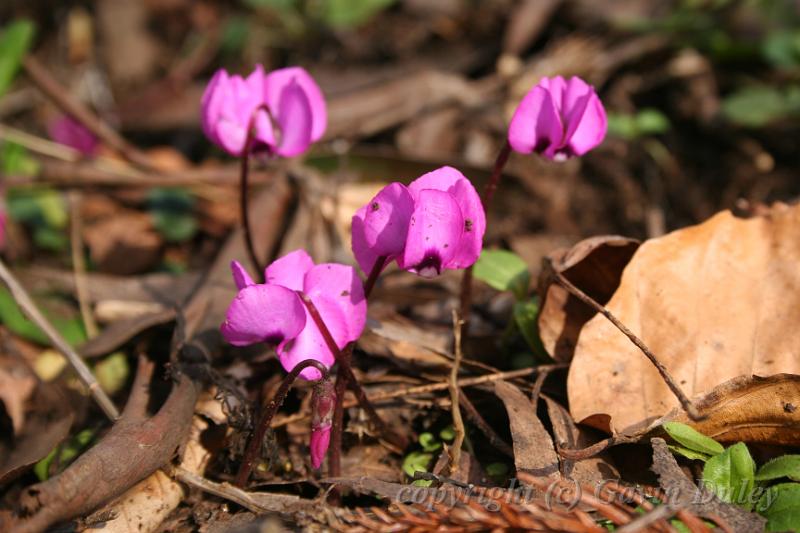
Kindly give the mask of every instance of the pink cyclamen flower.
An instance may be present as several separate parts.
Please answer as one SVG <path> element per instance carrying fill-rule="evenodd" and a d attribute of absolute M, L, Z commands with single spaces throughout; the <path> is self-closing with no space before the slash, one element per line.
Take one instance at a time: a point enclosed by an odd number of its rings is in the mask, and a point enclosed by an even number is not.
<path fill-rule="evenodd" d="M 573 77 L 566 81 L 561 75 L 553 78 L 545 77 L 525 95 L 516 110 L 510 124 L 508 132 L 508 142 L 515 151 L 527 154 L 535 151 L 549 159 L 561 161 L 573 156 L 580 156 L 599 145 L 605 137 L 607 129 L 607 119 L 605 110 L 593 87 L 577 77 Z"/>
<path fill-rule="evenodd" d="M 255 70 L 246 78 L 236 75 L 230 75 L 223 69 L 218 70 L 209 83 L 202 98 L 201 107 L 201 120 L 204 133 L 213 142 L 232 155 L 241 156 L 244 149 L 249 128 L 253 127 L 253 139 L 251 150 L 265 150 L 286 157 L 296 156 L 306 151 L 312 142 L 319 140 L 324 133 L 327 125 L 327 114 L 325 100 L 319 87 L 307 71 L 299 67 L 292 67 L 275 70 L 266 75 L 261 65 L 256 65 Z"/>
<path fill-rule="evenodd" d="M 65 115 L 51 121 L 48 125 L 48 135 L 55 141 L 59 143 L 70 147 L 80 152 L 86 156 L 91 156 L 95 154 L 99 143 L 97 138 L 84 126 L 69 116 Z"/>
<path fill-rule="evenodd" d="M 311 409 L 312 413 L 310 445 L 312 467 L 317 469 L 321 466 L 330 443 L 330 436 L 336 400 L 336 395 L 333 383 L 329 380 L 322 380 L 315 385 L 312 394 Z"/>
<path fill-rule="evenodd" d="M 425 277 L 434 277 L 446 269 L 459 269 L 471 266 L 480 255 L 486 223 L 484 210 L 479 196 L 472 184 L 462 173 L 451 167 L 443 167 L 426 174 L 411 183 L 408 187 L 396 182 L 385 187 L 367 204 L 357 211 L 352 220 L 352 246 L 355 257 L 364 272 L 369 274 L 379 256 L 386 257 L 386 264 L 395 259 L 401 268 Z"/>
<path fill-rule="evenodd" d="M 291 371 L 296 364 L 306 359 L 315 359 L 328 367 L 333 364 L 335 357 L 326 343 L 319 329 L 309 314 L 298 293 L 304 293 L 315 306 L 339 349 L 358 339 L 365 325 L 367 309 L 362 283 L 353 267 L 332 263 L 314 265 L 313 260 L 304 250 L 296 250 L 276 260 L 265 269 L 265 284 L 255 284 L 243 267 L 236 260 L 231 264 L 234 280 L 239 291 L 227 310 L 226 319 L 220 328 L 224 338 L 233 345 L 244 346 L 262 342 L 275 345 L 279 360 L 287 371 Z M 310 367 L 303 370 L 300 376 L 308 380 L 317 380 L 321 376 L 317 369 Z"/>

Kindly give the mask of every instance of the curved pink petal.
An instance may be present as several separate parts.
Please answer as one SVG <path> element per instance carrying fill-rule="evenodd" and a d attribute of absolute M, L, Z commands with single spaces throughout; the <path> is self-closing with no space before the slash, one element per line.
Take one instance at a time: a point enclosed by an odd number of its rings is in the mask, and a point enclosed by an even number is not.
<path fill-rule="evenodd" d="M 459 207 L 451 193 L 437 190 L 425 189 L 418 192 L 414 213 L 411 219 L 404 255 L 398 260 L 400 267 L 425 277 L 433 277 L 441 273 L 441 270 L 453 260 L 464 231 L 464 220 Z"/>
<path fill-rule="evenodd" d="M 282 90 L 277 111 L 276 120 L 280 126 L 281 134 L 281 141 L 275 152 L 285 157 L 293 157 L 306 151 L 311 143 L 312 113 L 309 101 L 305 93 L 294 78 Z M 272 113 L 276 113 L 274 107 Z"/>
<path fill-rule="evenodd" d="M 565 139 L 571 153 L 575 155 L 582 155 L 599 145 L 605 137 L 607 130 L 607 116 L 603 105 L 593 88 L 578 78 L 573 76 L 570 80 L 567 92 L 567 102 L 566 115 L 567 130 Z"/>
<path fill-rule="evenodd" d="M 486 228 L 486 218 L 484 209 L 479 195 L 470 181 L 466 178 L 459 180 L 450 192 L 459 206 L 464 220 L 464 230 L 453 258 L 445 267 L 457 269 L 469 267 L 477 261 L 482 249 L 484 236 Z"/>
<path fill-rule="evenodd" d="M 544 77 L 539 81 L 538 85 L 548 91 L 552 99 L 554 107 L 560 115 L 563 108 L 564 97 L 567 89 L 567 83 L 563 77 L 559 75 L 552 78 Z"/>
<path fill-rule="evenodd" d="M 221 109 L 226 96 L 229 79 L 228 73 L 223 69 L 219 69 L 214 75 L 207 86 L 201 100 L 201 122 L 204 133 L 214 144 L 219 144 L 219 140 L 216 132 L 216 126 L 221 114 Z"/>
<path fill-rule="evenodd" d="M 90 156 L 94 154 L 99 143 L 97 137 L 83 125 L 71 117 L 66 115 L 52 121 L 48 125 L 48 134 L 54 141 L 74 149 L 86 156 Z"/>
<path fill-rule="evenodd" d="M 453 258 L 445 268 L 464 268 L 474 263 L 480 254 L 482 247 L 486 224 L 485 212 L 479 195 L 470 181 L 458 170 L 449 166 L 445 166 L 424 175 L 411 183 L 408 188 L 415 197 L 422 189 L 430 189 L 446 191 L 453 196 L 460 208 L 464 221 L 464 231 Z"/>
<path fill-rule="evenodd" d="M 218 121 L 215 127 L 216 136 L 219 146 L 233 156 L 240 156 L 244 148 L 246 137 L 246 127 L 234 119 L 223 118 Z"/>
<path fill-rule="evenodd" d="M 351 219 L 351 246 L 354 256 L 362 271 L 368 276 L 376 261 L 379 256 L 373 250 L 367 241 L 366 234 L 365 221 L 367 206 L 362 206 Z"/>
<path fill-rule="evenodd" d="M 278 344 L 299 335 L 306 325 L 305 307 L 297 294 L 291 290 L 280 286 L 259 284 L 248 286 L 242 289 L 231 303 L 226 313 L 226 319 L 221 328 L 222 335 L 229 343 L 239 347 L 261 342 Z"/>
<path fill-rule="evenodd" d="M 241 290 L 248 286 L 255 285 L 254 281 L 252 279 L 245 269 L 239 262 L 235 260 L 231 262 L 230 266 L 235 283 L 238 290 Z"/>
<path fill-rule="evenodd" d="M 305 308 L 306 326 L 295 338 L 284 343 L 278 347 L 278 356 L 282 365 L 287 371 L 291 371 L 298 363 L 306 359 L 315 359 L 329 368 L 334 364 L 335 358 L 318 327 Z M 349 333 L 347 329 L 347 319 L 341 309 L 336 305 L 326 300 L 318 300 L 314 303 L 338 348 L 342 348 L 348 343 Z M 319 371 L 311 366 L 300 372 L 300 377 L 307 380 L 317 380 L 321 377 Z"/>
<path fill-rule="evenodd" d="M 414 201 L 406 186 L 396 182 L 386 186 L 365 206 L 364 221 L 364 235 L 367 244 L 377 256 L 393 257 L 402 252 L 405 242 L 411 215 L 414 210 Z"/>
<path fill-rule="evenodd" d="M 303 281 L 306 274 L 315 264 L 309 254 L 304 249 L 299 249 L 294 251 L 290 252 L 268 265 L 265 270 L 265 279 L 267 284 L 279 285 L 296 291 L 303 290 Z"/>
<path fill-rule="evenodd" d="M 322 317 L 340 348 L 348 342 L 357 340 L 363 331 L 366 322 L 367 306 L 362 283 L 355 269 L 351 266 L 333 263 L 325 263 L 315 266 L 306 273 L 304 282 L 303 291 L 311 300 L 318 309 Z M 345 336 L 340 339 L 333 334 L 334 329 L 344 332 Z M 333 308 L 339 309 L 339 313 L 331 312 Z M 341 320 L 342 324 L 335 324 L 336 320 Z"/>
<path fill-rule="evenodd" d="M 517 108 L 509 125 L 508 136 L 509 143 L 515 151 L 526 154 L 535 151 L 549 158 L 553 158 L 557 149 L 562 146 L 564 132 L 562 123 L 549 91 L 538 85 L 527 93 Z"/>
<path fill-rule="evenodd" d="M 289 67 L 271 71 L 265 78 L 265 90 L 266 100 L 270 108 L 274 110 L 279 108 L 283 88 L 294 79 L 306 95 L 310 106 L 312 119 L 311 134 L 310 138 L 312 143 L 319 140 L 323 135 L 327 127 L 327 110 L 324 97 L 318 85 L 306 70 L 300 67 Z"/>

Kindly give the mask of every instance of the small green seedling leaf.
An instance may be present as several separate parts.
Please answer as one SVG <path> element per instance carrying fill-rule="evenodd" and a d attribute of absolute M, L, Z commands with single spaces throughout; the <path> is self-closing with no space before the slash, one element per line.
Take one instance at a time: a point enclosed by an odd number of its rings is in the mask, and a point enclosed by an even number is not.
<path fill-rule="evenodd" d="M 432 453 L 427 453 L 420 451 L 415 451 L 408 454 L 403 460 L 402 469 L 407 476 L 413 479 L 415 472 L 427 472 L 427 469 L 433 457 Z M 429 486 L 433 483 L 428 480 L 416 480 L 413 485 L 422 486 Z"/>
<path fill-rule="evenodd" d="M 47 480 L 51 474 L 51 468 L 57 467 L 59 471 L 63 471 L 91 442 L 95 434 L 95 429 L 86 429 L 81 431 L 72 438 L 63 446 L 59 445 L 54 449 L 44 458 L 34 465 L 33 471 L 41 482 Z"/>
<path fill-rule="evenodd" d="M 427 452 L 433 452 L 439 450 L 442 446 L 441 442 L 439 442 L 433 434 L 428 432 L 426 432 L 419 435 L 419 443 L 423 450 Z"/>
<path fill-rule="evenodd" d="M 706 461 L 712 456 L 705 454 L 690 449 L 679 445 L 668 445 L 668 447 L 674 454 L 678 454 L 691 460 L 697 460 Z"/>
<path fill-rule="evenodd" d="M 724 447 L 719 443 L 689 426 L 685 424 L 677 422 L 667 422 L 662 425 L 671 438 L 684 447 L 697 452 L 707 455 L 717 455 L 724 452 Z"/>
<path fill-rule="evenodd" d="M 769 487 L 761 497 L 756 505 L 756 511 L 767 519 L 766 531 L 771 532 L 794 531 L 800 531 L 800 483 L 784 483 Z"/>
<path fill-rule="evenodd" d="M 795 481 L 800 481 L 800 455 L 784 455 L 773 459 L 760 467 L 754 479 L 758 481 L 767 481 L 787 477 Z"/>
<path fill-rule="evenodd" d="M 164 237 L 168 242 L 184 242 L 194 237 L 198 227 L 194 210 L 195 199 L 190 193 L 182 189 L 154 188 L 148 195 L 149 210 L 155 227 Z"/>
<path fill-rule="evenodd" d="M 538 298 L 534 296 L 528 300 L 515 302 L 513 310 L 514 320 L 517 327 L 533 353 L 534 358 L 540 361 L 546 360 L 549 358 L 540 338 L 538 323 L 539 313 L 539 305 Z"/>
<path fill-rule="evenodd" d="M 751 495 L 754 486 L 755 464 L 745 444 L 740 442 L 728 448 L 722 453 L 711 458 L 706 462 L 703 472 L 703 484 L 711 490 L 722 500 L 729 503 L 735 503 L 748 510 L 752 507 Z"/>
<path fill-rule="evenodd" d="M 0 321 L 12 332 L 28 340 L 44 345 L 50 345 L 49 340 L 40 329 L 23 315 L 12 295 L 4 288 L 0 288 Z M 44 314 L 71 345 L 76 346 L 86 340 L 86 335 L 79 317 L 68 318 L 53 316 L 45 311 Z"/>
<path fill-rule="evenodd" d="M 359 26 L 367 22 L 381 11 L 392 5 L 397 0 L 321 0 L 319 5 L 321 19 L 328 25 L 335 28 L 346 28 Z"/>
<path fill-rule="evenodd" d="M 13 80 L 25 55 L 28 51 L 33 40 L 35 29 L 34 24 L 30 21 L 25 19 L 21 19 L 11 23 L 5 28 L 0 35 L 0 97 L 6 92 Z"/>
<path fill-rule="evenodd" d="M 499 291 L 511 291 L 518 300 L 523 300 L 526 296 L 530 280 L 530 274 L 526 263 L 518 256 L 512 252 L 505 250 L 484 250 L 475 264 L 474 271 L 474 276 Z"/>
<path fill-rule="evenodd" d="M 130 366 L 127 357 L 122 352 L 117 352 L 110 355 L 95 365 L 94 370 L 95 375 L 103 390 L 110 395 L 113 395 L 120 391 L 126 384 L 130 373 Z"/>
<path fill-rule="evenodd" d="M 443 441 L 449 442 L 455 440 L 455 431 L 452 425 L 448 425 L 440 431 L 439 436 Z"/>

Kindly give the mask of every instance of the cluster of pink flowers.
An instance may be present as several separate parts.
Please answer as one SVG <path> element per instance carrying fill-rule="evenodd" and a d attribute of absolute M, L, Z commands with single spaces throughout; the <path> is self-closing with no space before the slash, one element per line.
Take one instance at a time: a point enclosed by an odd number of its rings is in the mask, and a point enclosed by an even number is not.
<path fill-rule="evenodd" d="M 265 283 L 254 283 L 240 263 L 232 262 L 232 273 L 239 293 L 230 305 L 221 330 L 227 342 L 239 346 L 262 343 L 274 344 L 280 362 L 288 372 L 305 359 L 315 359 L 330 369 L 336 359 L 302 299 L 307 298 L 313 303 L 339 349 L 359 338 L 366 323 L 367 307 L 363 283 L 353 267 L 334 263 L 316 265 L 304 250 L 296 250 L 271 263 L 265 270 Z M 445 166 L 423 175 L 406 186 L 397 182 L 387 185 L 352 217 L 352 251 L 364 274 L 377 273 L 394 260 L 400 268 L 426 278 L 435 277 L 447 269 L 463 269 L 473 265 L 481 253 L 486 224 L 484 206 L 472 183 L 459 170 Z M 327 118 L 325 102 L 318 86 L 307 72 L 298 66 L 265 73 L 260 65 L 246 78 L 218 70 L 205 92 L 202 102 L 202 126 L 209 139 L 234 156 L 247 155 L 247 151 L 266 150 L 270 155 L 293 156 L 302 153 L 325 133 Z M 513 117 L 507 134 L 510 147 L 521 154 L 535 152 L 555 162 L 580 155 L 597 146 L 605 137 L 607 125 L 605 110 L 593 88 L 578 78 L 543 78 L 523 99 Z M 328 448 L 335 395 L 329 381 L 321 379 L 315 388 L 312 403 L 311 465 L 319 468 Z M 299 376 L 309 380 L 320 380 L 318 369 L 306 367 Z"/>

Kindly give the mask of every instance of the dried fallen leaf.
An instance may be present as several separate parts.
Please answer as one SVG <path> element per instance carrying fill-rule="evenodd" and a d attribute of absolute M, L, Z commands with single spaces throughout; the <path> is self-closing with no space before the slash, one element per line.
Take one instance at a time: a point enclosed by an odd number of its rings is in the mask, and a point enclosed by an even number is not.
<path fill-rule="evenodd" d="M 513 443 L 515 464 L 517 470 L 529 473 L 538 477 L 546 477 L 555 480 L 560 479 L 558 456 L 555 451 L 551 437 L 537 416 L 536 411 L 529 398 L 515 386 L 505 381 L 496 381 L 495 386 L 495 392 L 505 405 L 509 418 Z"/>
<path fill-rule="evenodd" d="M 554 268 L 569 280 L 600 303 L 607 302 L 619 285 L 620 277 L 623 269 L 633 255 L 638 246 L 638 241 L 620 236 L 599 236 L 580 241 L 568 250 L 558 250 L 550 255 Z M 563 287 L 553 282 L 545 268 L 540 275 L 539 292 L 543 301 L 539 318 L 539 327 L 542 343 L 549 354 L 560 363 L 571 360 L 582 327 L 595 314 L 593 310 L 568 293 Z"/>
<path fill-rule="evenodd" d="M 720 383 L 740 376 L 800 373 L 800 361 L 795 354 L 800 335 L 800 270 L 800 206 L 779 205 L 765 215 L 744 219 L 725 211 L 700 224 L 642 243 L 625 269 L 619 287 L 606 307 L 646 343 L 690 397 L 707 393 Z M 600 413 L 610 415 L 614 426 L 625 434 L 676 407 L 677 401 L 655 369 L 639 350 L 602 315 L 593 317 L 581 330 L 568 378 L 568 391 L 571 414 L 579 421 Z"/>

